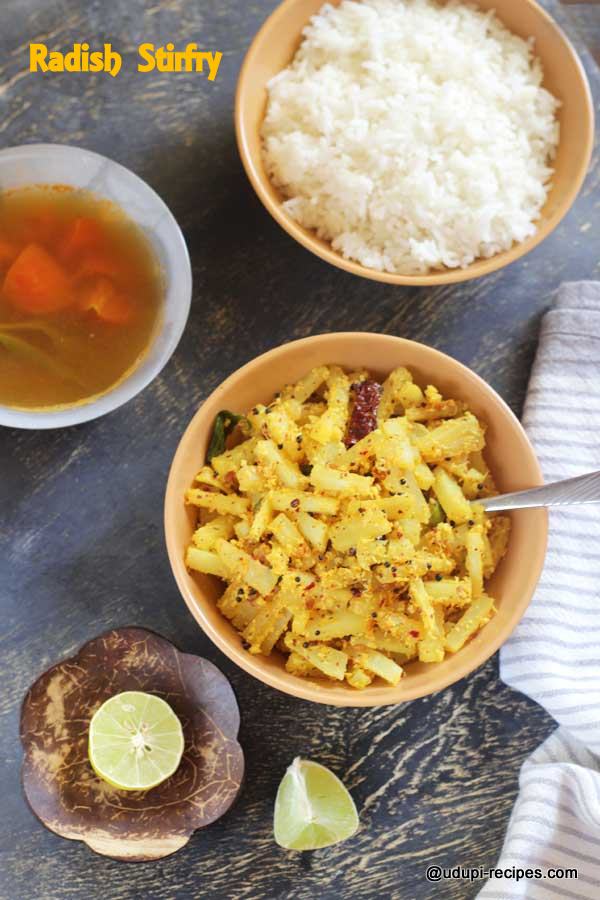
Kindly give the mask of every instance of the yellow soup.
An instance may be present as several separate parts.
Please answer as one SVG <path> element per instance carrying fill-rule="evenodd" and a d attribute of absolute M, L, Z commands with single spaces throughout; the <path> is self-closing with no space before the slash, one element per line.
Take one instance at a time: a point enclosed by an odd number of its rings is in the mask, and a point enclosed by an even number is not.
<path fill-rule="evenodd" d="M 111 389 L 137 366 L 151 343 L 160 316 L 164 292 L 161 270 L 156 256 L 142 230 L 115 205 L 86 191 L 60 186 L 34 186 L 0 194 L 0 404 L 20 408 L 61 407 L 81 403 Z"/>

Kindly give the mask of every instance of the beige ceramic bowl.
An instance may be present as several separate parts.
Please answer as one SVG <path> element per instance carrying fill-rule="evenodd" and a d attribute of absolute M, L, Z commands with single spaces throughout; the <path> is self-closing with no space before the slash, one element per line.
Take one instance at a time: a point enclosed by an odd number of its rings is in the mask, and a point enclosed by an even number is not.
<path fill-rule="evenodd" d="M 257 194 L 269 212 L 288 233 L 308 249 L 330 263 L 356 275 L 394 284 L 417 285 L 436 285 L 463 281 L 482 276 L 506 266 L 525 254 L 547 237 L 565 215 L 575 200 L 587 171 L 593 145 L 594 115 L 590 88 L 582 65 L 573 47 L 555 22 L 534 0 L 476 0 L 483 9 L 495 9 L 499 17 L 511 31 L 525 38 L 532 37 L 545 72 L 544 86 L 561 101 L 560 119 L 561 139 L 555 166 L 554 182 L 534 236 L 491 258 L 478 260 L 465 269 L 446 269 L 423 275 L 405 275 L 380 272 L 345 259 L 325 242 L 293 221 L 282 209 L 282 198 L 270 181 L 262 164 L 260 132 L 267 100 L 266 83 L 289 64 L 300 42 L 302 30 L 311 16 L 321 8 L 325 0 L 285 0 L 264 23 L 249 50 L 240 73 L 236 98 L 235 120 L 239 151 L 248 176 Z M 335 6 L 341 0 L 330 0 Z"/>
<path fill-rule="evenodd" d="M 547 535 L 547 516 L 545 510 L 530 510 L 514 513 L 509 551 L 491 580 L 489 591 L 497 600 L 498 612 L 482 631 L 458 653 L 439 664 L 411 663 L 406 676 L 396 688 L 377 683 L 360 692 L 346 685 L 300 678 L 285 672 L 283 656 L 277 654 L 267 657 L 251 655 L 242 648 L 241 637 L 218 610 L 215 603 L 224 587 L 217 578 L 189 573 L 184 564 L 184 554 L 194 529 L 195 511 L 184 505 L 183 497 L 203 463 L 216 414 L 223 409 L 243 413 L 259 402 L 268 402 L 284 383 L 296 381 L 313 366 L 336 363 L 350 369 L 365 367 L 381 379 L 400 364 L 409 367 L 420 384 L 434 383 L 447 395 L 464 400 L 487 425 L 487 458 L 501 491 L 514 491 L 543 483 L 536 456 L 518 420 L 491 387 L 459 362 L 425 345 L 391 336 L 367 333 L 336 333 L 315 336 L 289 343 L 256 358 L 226 379 L 208 398 L 191 421 L 179 445 L 172 464 L 165 499 L 165 531 L 170 562 L 181 593 L 194 617 L 213 642 L 243 669 L 266 684 L 300 698 L 340 706 L 376 706 L 402 702 L 436 692 L 473 671 L 498 649 L 521 619 L 536 586 L 544 559 Z"/>

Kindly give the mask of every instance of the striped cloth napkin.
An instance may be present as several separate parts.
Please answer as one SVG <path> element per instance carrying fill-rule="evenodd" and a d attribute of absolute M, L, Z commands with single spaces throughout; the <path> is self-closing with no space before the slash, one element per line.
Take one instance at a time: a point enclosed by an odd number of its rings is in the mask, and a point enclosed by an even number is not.
<path fill-rule="evenodd" d="M 541 704 L 561 726 L 523 764 L 520 775 L 520 791 L 510 819 L 498 867 L 507 868 L 578 868 L 578 879 L 490 879 L 478 896 L 484 900 L 560 898 L 600 899 L 600 505 L 588 505 L 550 512 L 550 537 L 545 567 L 534 599 L 516 631 L 500 652 L 500 676 L 507 684 Z M 543 319 L 539 348 L 530 380 L 523 423 L 536 450 L 547 483 L 600 469 L 600 283 L 582 282 L 562 285 L 555 304 Z"/>

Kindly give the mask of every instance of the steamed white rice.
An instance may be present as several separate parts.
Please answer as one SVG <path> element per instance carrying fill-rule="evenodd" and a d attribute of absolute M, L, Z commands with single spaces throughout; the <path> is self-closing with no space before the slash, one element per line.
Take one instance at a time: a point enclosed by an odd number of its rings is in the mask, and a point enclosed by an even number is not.
<path fill-rule="evenodd" d="M 531 44 L 512 34 L 491 14 L 460 2 L 439 3 L 434 0 L 345 0 L 337 7 L 326 4 L 305 29 L 303 41 L 291 65 L 271 81 L 263 133 L 265 161 L 270 177 L 288 199 L 283 204 L 288 214 L 300 224 L 314 230 L 344 256 L 373 269 L 417 274 L 442 266 L 465 267 L 478 257 L 489 257 L 534 234 L 539 213 L 546 200 L 559 133 L 556 117 L 558 101 L 541 86 L 543 70 Z"/>

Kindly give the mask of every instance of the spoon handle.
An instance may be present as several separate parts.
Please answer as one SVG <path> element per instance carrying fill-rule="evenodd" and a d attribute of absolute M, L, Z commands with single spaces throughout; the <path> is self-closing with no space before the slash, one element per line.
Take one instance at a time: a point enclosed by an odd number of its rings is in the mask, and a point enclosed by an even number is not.
<path fill-rule="evenodd" d="M 488 512 L 494 512 L 525 508 L 563 506 L 590 503 L 600 503 L 600 471 L 595 472 L 532 489 L 484 499 L 479 501 Z"/>

